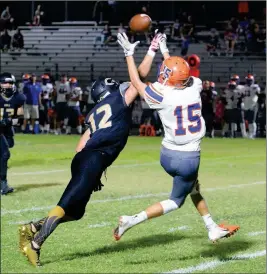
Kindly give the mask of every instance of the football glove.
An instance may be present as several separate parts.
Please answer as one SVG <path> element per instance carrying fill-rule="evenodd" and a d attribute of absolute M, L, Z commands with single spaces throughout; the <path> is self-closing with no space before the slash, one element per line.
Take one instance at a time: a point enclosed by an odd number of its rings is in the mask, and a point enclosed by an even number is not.
<path fill-rule="evenodd" d="M 135 48 L 140 42 L 141 41 L 136 41 L 136 42 L 132 44 L 130 43 L 126 34 L 127 33 L 118 33 L 117 36 L 117 41 L 123 49 L 124 51 L 125 56 L 132 56 L 134 53 Z"/>
<path fill-rule="evenodd" d="M 158 29 L 156 30 L 155 31 L 155 35 L 151 42 L 149 49 L 147 53 L 147 55 L 154 57 L 159 48 L 159 44 L 162 39 L 162 33 L 158 33 Z"/>
<path fill-rule="evenodd" d="M 166 34 L 163 34 L 160 38 L 159 44 L 161 53 L 162 53 L 162 55 L 165 53 L 169 52 L 168 48 L 167 47 L 167 43 L 166 45 L 167 39 Z"/>

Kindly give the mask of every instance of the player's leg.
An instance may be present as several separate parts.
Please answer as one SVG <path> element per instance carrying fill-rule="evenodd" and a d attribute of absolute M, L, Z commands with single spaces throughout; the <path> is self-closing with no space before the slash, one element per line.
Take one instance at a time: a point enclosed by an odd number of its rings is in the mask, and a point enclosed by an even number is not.
<path fill-rule="evenodd" d="M 186 198 L 188 194 L 190 194 L 194 186 L 197 176 L 199 166 L 200 156 L 200 152 L 185 152 L 169 150 L 163 147 L 161 151 L 161 164 L 167 173 L 173 177 L 173 188 L 169 199 L 157 203 L 149 207 L 144 211 L 132 216 L 120 216 L 119 226 L 115 229 L 114 234 L 115 239 L 119 240 L 124 233 L 130 228 L 149 219 L 163 215 L 175 210 L 183 205 Z"/>
<path fill-rule="evenodd" d="M 232 137 L 236 137 L 237 127 L 238 113 L 238 109 L 233 109 L 232 111 L 232 115 L 231 119 L 232 117 L 231 126 L 231 135 Z"/>
<path fill-rule="evenodd" d="M 36 223 L 31 224 L 31 229 L 33 235 L 29 242 L 23 243 L 23 251 L 33 265 L 38 266 L 39 264 L 40 249 L 45 241 L 57 227 L 61 223 L 74 220 L 78 220 L 82 218 L 84 214 L 86 205 L 88 202 L 92 193 L 101 183 L 100 179 L 103 171 L 107 167 L 106 162 L 106 156 L 102 153 L 97 151 L 93 152 L 82 151 L 76 154 L 72 162 L 71 170 L 72 172 L 72 177 L 69 183 L 56 207 L 49 212 L 48 216 Z M 21 239 L 25 236 L 20 233 Z M 37 233 L 33 234 L 35 229 Z"/>
<path fill-rule="evenodd" d="M 72 123 L 73 119 L 73 107 L 67 107 L 66 118 L 67 118 L 66 133 L 67 134 L 71 134 L 71 132 L 73 125 L 72 126 L 73 122 Z"/>
<path fill-rule="evenodd" d="M 1 195 L 6 195 L 9 193 L 13 192 L 14 190 L 13 188 L 8 186 L 7 179 L 8 159 L 9 161 L 10 155 L 9 146 L 8 142 L 6 138 L 2 133 L 0 136 L 0 147 L 1 151 L 0 158 L 0 171 L 1 189 Z M 13 144 L 14 146 L 14 141 Z"/>
<path fill-rule="evenodd" d="M 82 134 L 82 127 L 80 119 L 81 113 L 80 107 L 79 106 L 75 108 L 75 126 L 77 130 L 78 135 L 79 134 Z"/>
<path fill-rule="evenodd" d="M 254 132 L 256 131 L 257 127 L 255 122 L 256 120 L 256 114 L 255 116 L 256 111 L 252 110 L 248 110 L 247 113 L 248 127 L 249 131 L 248 138 L 253 139 L 255 137 Z"/>
<path fill-rule="evenodd" d="M 240 125 L 241 133 L 243 138 L 247 138 L 246 126 L 245 121 L 246 111 L 242 110 L 240 111 L 241 119 Z"/>
<path fill-rule="evenodd" d="M 198 180 L 197 180 L 193 189 L 191 193 L 190 192 L 191 199 L 194 205 L 198 211 L 204 222 L 205 226 L 208 231 L 208 236 L 210 240 L 214 242 L 220 239 L 225 237 L 229 237 L 235 233 L 239 228 L 239 226 L 233 225 L 218 225 L 214 222 L 210 213 L 206 202 L 204 198 L 201 194 L 200 191 L 200 186 Z"/>
<path fill-rule="evenodd" d="M 224 113 L 224 120 L 225 122 L 222 129 L 222 137 L 226 137 L 227 136 L 228 138 L 229 127 L 231 116 L 231 110 L 226 109 Z"/>
<path fill-rule="evenodd" d="M 27 125 L 28 121 L 29 118 L 30 120 L 30 106 L 25 104 L 24 107 L 24 118 L 22 127 L 22 131 L 25 132 L 26 130 Z"/>

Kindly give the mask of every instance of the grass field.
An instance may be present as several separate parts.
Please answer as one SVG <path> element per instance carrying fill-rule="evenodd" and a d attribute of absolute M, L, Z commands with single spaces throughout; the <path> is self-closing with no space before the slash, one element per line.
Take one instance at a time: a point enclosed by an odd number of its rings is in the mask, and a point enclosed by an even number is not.
<path fill-rule="evenodd" d="M 18 224 L 44 217 L 50 208 L 57 203 L 70 177 L 70 164 L 78 138 L 77 136 L 46 136 L 16 135 L 16 142 L 9 165 L 9 184 L 17 189 L 13 194 L 3 197 L 1 203 L 1 273 L 156 273 L 169 272 L 174 270 L 178 273 L 266 273 L 265 241 L 266 233 L 266 183 L 266 147 L 265 140 L 219 139 L 204 139 L 202 145 L 202 159 L 199 177 L 202 189 L 214 218 L 217 222 L 226 221 L 233 224 L 238 224 L 242 227 L 235 236 L 215 244 L 209 242 L 202 220 L 198 215 L 189 198 L 181 209 L 160 218 L 154 219 L 132 229 L 118 242 L 113 241 L 112 232 L 120 215 L 137 213 L 153 203 L 167 198 L 173 182 L 159 164 L 160 138 L 152 138 L 130 137 L 125 149 L 107 173 L 108 180 L 102 179 L 105 186 L 101 192 L 94 193 L 83 220 L 60 225 L 43 246 L 41 256 L 42 268 L 34 269 L 18 251 Z"/>

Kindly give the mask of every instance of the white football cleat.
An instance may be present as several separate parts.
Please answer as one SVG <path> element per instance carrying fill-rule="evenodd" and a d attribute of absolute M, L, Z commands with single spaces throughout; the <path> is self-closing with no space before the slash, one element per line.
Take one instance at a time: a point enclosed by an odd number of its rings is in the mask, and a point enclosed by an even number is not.
<path fill-rule="evenodd" d="M 119 241 L 123 234 L 128 230 L 135 224 L 132 223 L 133 217 L 131 216 L 120 216 L 119 220 L 119 224 L 115 229 L 114 228 L 113 235 L 116 241 Z"/>
<path fill-rule="evenodd" d="M 214 242 L 215 242 L 220 239 L 229 237 L 233 235 L 238 231 L 240 227 L 235 225 L 228 225 L 220 224 L 219 226 L 215 226 L 215 227 L 209 230 L 208 235 L 210 240 Z"/>

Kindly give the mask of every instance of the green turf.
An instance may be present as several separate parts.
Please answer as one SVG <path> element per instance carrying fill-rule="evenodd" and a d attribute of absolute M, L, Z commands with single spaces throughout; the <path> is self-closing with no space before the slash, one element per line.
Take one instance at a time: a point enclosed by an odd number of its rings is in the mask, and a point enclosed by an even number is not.
<path fill-rule="evenodd" d="M 46 136 L 16 135 L 16 142 L 9 165 L 9 183 L 17 190 L 11 195 L 2 197 L 1 207 L 2 211 L 1 224 L 1 273 L 9 273 L 159 273 L 194 266 L 216 260 L 227 261 L 223 265 L 197 272 L 210 273 L 266 273 L 265 256 L 252 259 L 228 260 L 232 256 L 252 253 L 265 250 L 266 212 L 265 206 L 266 198 L 265 192 L 266 188 L 265 184 L 250 184 L 265 181 L 266 158 L 265 153 L 266 149 L 265 140 L 219 139 L 204 139 L 202 146 L 202 157 L 199 177 L 203 191 L 213 216 L 217 222 L 224 221 L 240 225 L 242 229 L 233 237 L 222 241 L 215 245 L 209 242 L 202 220 L 197 214 L 189 198 L 181 209 L 157 219 L 152 220 L 130 230 L 118 243 L 112 239 L 112 229 L 116 226 L 119 215 L 137 213 L 153 203 L 167 198 L 173 182 L 159 164 L 160 138 L 151 138 L 131 137 L 124 151 L 107 173 L 108 181 L 103 180 L 105 186 L 102 192 L 93 194 L 92 203 L 87 206 L 86 214 L 82 220 L 60 225 L 43 246 L 41 254 L 42 269 L 34 269 L 18 251 L 18 227 L 15 223 L 44 217 L 51 206 L 56 204 L 69 180 L 70 173 L 69 168 L 78 140 L 78 136 Z M 157 194 L 157 196 L 138 197 L 126 200 L 113 200 L 120 197 L 141 195 L 143 194 Z M 264 233 L 249 237 L 248 233 L 259 231 Z M 40 174 L 40 171 L 55 171 L 54 173 Z M 187 229 L 182 230 L 176 229 L 185 225 Z M 27 209 L 22 212 L 17 210 Z"/>

